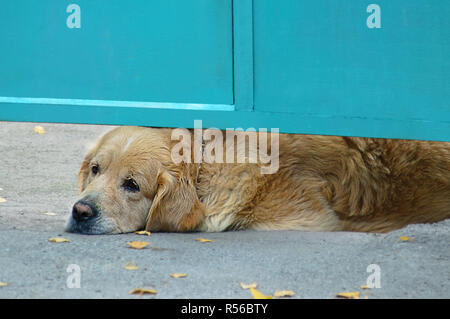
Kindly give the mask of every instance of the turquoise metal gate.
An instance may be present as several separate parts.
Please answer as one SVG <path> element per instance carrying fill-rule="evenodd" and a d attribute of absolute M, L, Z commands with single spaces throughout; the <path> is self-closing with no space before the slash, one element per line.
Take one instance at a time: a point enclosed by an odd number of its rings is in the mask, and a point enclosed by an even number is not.
<path fill-rule="evenodd" d="M 65 1 L 43 0 L 16 0 L 3 3 L 0 12 L 0 121 L 23 121 L 185 127 L 193 127 L 195 119 L 203 120 L 203 127 L 232 128 L 279 128 L 280 132 L 418 139 L 450 141 L 450 21 L 450 2 L 445 0 L 372 0 L 281 0 L 164 0 L 81 0 Z"/>

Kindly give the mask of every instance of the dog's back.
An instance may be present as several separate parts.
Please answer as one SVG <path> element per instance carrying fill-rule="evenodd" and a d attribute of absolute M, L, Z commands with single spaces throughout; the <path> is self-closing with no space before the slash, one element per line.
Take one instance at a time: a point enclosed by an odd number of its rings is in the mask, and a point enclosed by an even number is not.
<path fill-rule="evenodd" d="M 406 226 L 411 223 L 422 223 L 439 221 L 450 217 L 450 143 L 417 141 L 361 139 L 347 139 L 350 146 L 359 152 L 364 160 L 365 168 L 369 177 L 366 181 L 361 181 L 359 187 L 370 188 L 369 198 L 373 197 L 371 205 L 364 209 L 360 213 L 343 215 L 343 228 L 358 231 L 388 231 Z"/>
<path fill-rule="evenodd" d="M 253 201 L 252 214 L 247 210 L 241 217 L 252 222 L 247 226 L 258 229 L 350 230 L 355 231 L 384 232 L 399 228 L 411 223 L 436 222 L 450 217 L 450 143 L 342 137 L 289 135 L 282 134 L 280 138 L 280 168 L 276 174 L 266 176 L 261 183 Z M 247 223 L 241 221 L 240 225 Z"/>

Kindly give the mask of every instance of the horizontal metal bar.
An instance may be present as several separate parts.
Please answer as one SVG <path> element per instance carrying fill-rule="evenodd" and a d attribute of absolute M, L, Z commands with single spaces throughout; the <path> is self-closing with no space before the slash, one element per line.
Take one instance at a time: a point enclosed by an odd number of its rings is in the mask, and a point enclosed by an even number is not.
<path fill-rule="evenodd" d="M 235 109 L 234 105 L 218 104 L 205 104 L 183 103 L 173 103 L 153 102 L 131 101 L 100 100 L 78 99 L 39 98 L 25 97 L 4 97 L 0 96 L 0 103 L 32 104 L 63 105 L 92 106 L 124 107 L 166 109 L 187 110 L 203 110 L 208 111 L 212 110 L 217 111 L 234 111 Z"/>
<path fill-rule="evenodd" d="M 195 120 L 202 120 L 202 128 L 209 128 L 215 127 L 220 129 L 235 128 L 247 129 L 251 127 L 256 129 L 265 128 L 278 128 L 281 133 L 291 133 L 371 137 L 425 140 L 450 141 L 450 121 L 434 121 L 415 119 L 370 118 L 366 117 L 322 116 L 303 114 L 284 113 L 236 111 L 210 110 L 201 109 L 193 110 L 174 108 L 123 107 L 83 105 L 44 104 L 0 103 L 0 121 L 12 121 L 91 124 L 148 126 L 163 127 L 180 127 L 193 128 Z"/>

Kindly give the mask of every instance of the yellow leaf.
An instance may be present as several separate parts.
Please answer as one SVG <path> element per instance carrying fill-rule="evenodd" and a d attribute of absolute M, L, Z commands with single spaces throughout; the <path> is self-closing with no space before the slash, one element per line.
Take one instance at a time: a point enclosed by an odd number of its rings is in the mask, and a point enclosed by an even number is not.
<path fill-rule="evenodd" d="M 65 238 L 59 237 L 55 237 L 51 238 L 47 241 L 57 243 L 69 242 L 71 241 Z"/>
<path fill-rule="evenodd" d="M 240 286 L 244 289 L 257 288 L 258 285 L 257 282 L 249 283 L 251 284 L 246 284 L 242 282 L 241 281 Z"/>
<path fill-rule="evenodd" d="M 8 202 L 7 201 L 7 200 L 1 197 L 0 198 L 0 203 Z"/>
<path fill-rule="evenodd" d="M 367 285 L 364 285 L 360 286 L 360 289 L 369 289 L 371 288 Z"/>
<path fill-rule="evenodd" d="M 41 126 L 36 126 L 35 125 L 34 130 L 37 134 L 44 134 L 46 133 L 45 129 Z"/>
<path fill-rule="evenodd" d="M 274 297 L 290 297 L 295 295 L 295 292 L 291 290 L 277 290 L 276 292 L 275 290 Z"/>
<path fill-rule="evenodd" d="M 128 242 L 128 244 L 131 248 L 136 249 L 142 249 L 149 245 L 149 242 L 141 241 L 131 241 L 133 242 Z"/>
<path fill-rule="evenodd" d="M 250 291 L 254 299 L 272 299 L 272 297 L 270 295 L 266 296 L 258 290 L 254 288 L 250 288 Z"/>
<path fill-rule="evenodd" d="M 399 237 L 400 241 L 407 241 L 412 242 L 413 240 L 409 237 L 405 236 L 401 236 Z"/>
<path fill-rule="evenodd" d="M 212 240 L 203 238 L 197 238 L 196 240 L 203 243 L 210 242 L 212 242 Z"/>
<path fill-rule="evenodd" d="M 187 277 L 187 274 L 183 273 L 170 273 L 170 276 L 174 278 L 183 278 Z"/>
<path fill-rule="evenodd" d="M 126 264 L 125 264 L 124 268 L 127 270 L 137 270 L 139 269 L 137 265 L 134 263 L 130 262 Z"/>
<path fill-rule="evenodd" d="M 135 234 L 140 235 L 145 235 L 150 236 L 151 234 L 150 232 L 146 231 L 136 231 Z"/>
<path fill-rule="evenodd" d="M 131 294 L 137 294 L 141 295 L 146 294 L 157 294 L 157 291 L 155 289 L 147 288 L 135 288 L 128 293 Z"/>
<path fill-rule="evenodd" d="M 0 287 L 8 286 L 9 284 L 10 283 L 4 282 L 0 282 Z"/>
<path fill-rule="evenodd" d="M 355 292 L 345 292 L 337 293 L 336 296 L 337 297 L 351 299 L 359 299 L 359 294 L 361 294 L 357 291 Z"/>

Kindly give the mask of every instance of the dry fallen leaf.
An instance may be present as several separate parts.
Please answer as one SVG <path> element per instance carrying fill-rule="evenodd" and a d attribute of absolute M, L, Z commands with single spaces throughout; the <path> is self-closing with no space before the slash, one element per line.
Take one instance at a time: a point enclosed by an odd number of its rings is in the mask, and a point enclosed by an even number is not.
<path fill-rule="evenodd" d="M 136 249 L 142 249 L 149 245 L 149 242 L 141 241 L 131 241 L 133 242 L 128 242 L 128 244 L 131 248 Z"/>
<path fill-rule="evenodd" d="M 57 243 L 70 242 L 70 240 L 62 237 L 55 237 L 51 238 L 47 241 Z"/>
<path fill-rule="evenodd" d="M 7 201 L 7 200 L 1 197 L 0 198 L 0 203 L 8 202 Z"/>
<path fill-rule="evenodd" d="M 140 235 L 145 235 L 150 236 L 151 234 L 150 232 L 146 231 L 136 231 L 135 234 Z"/>
<path fill-rule="evenodd" d="M 130 262 L 126 264 L 125 264 L 124 268 L 127 270 L 138 270 L 139 268 L 135 263 L 131 262 Z"/>
<path fill-rule="evenodd" d="M 254 288 L 250 288 L 250 291 L 254 299 L 272 299 L 272 296 L 268 295 L 269 296 L 266 296 L 258 290 Z"/>
<path fill-rule="evenodd" d="M 251 284 L 246 284 L 242 282 L 241 281 L 240 286 L 244 289 L 257 288 L 258 285 L 257 282 L 249 283 Z"/>
<path fill-rule="evenodd" d="M 0 287 L 8 286 L 9 284 L 10 283 L 4 282 L 0 282 Z"/>
<path fill-rule="evenodd" d="M 371 288 L 367 285 L 364 285 L 360 286 L 360 289 L 369 289 Z"/>
<path fill-rule="evenodd" d="M 344 292 L 338 293 L 337 292 L 336 297 L 350 299 L 359 299 L 359 294 L 361 294 L 357 291 L 355 292 Z"/>
<path fill-rule="evenodd" d="M 295 295 L 295 292 L 291 290 L 277 290 L 276 292 L 275 290 L 274 297 L 290 297 Z"/>
<path fill-rule="evenodd" d="M 407 241 L 412 242 L 413 240 L 409 237 L 405 236 L 401 236 L 399 237 L 400 241 Z"/>
<path fill-rule="evenodd" d="M 183 273 L 170 273 L 170 276 L 174 278 L 183 278 L 187 277 L 187 274 Z"/>
<path fill-rule="evenodd" d="M 131 294 L 137 294 L 141 295 L 146 294 L 157 294 L 157 291 L 155 289 L 147 288 L 135 288 L 128 293 Z"/>
<path fill-rule="evenodd" d="M 212 242 L 212 240 L 203 238 L 197 238 L 196 240 L 203 243 L 210 242 Z"/>
<path fill-rule="evenodd" d="M 34 130 L 37 134 L 44 134 L 46 133 L 45 129 L 41 126 L 36 126 L 35 125 Z"/>

